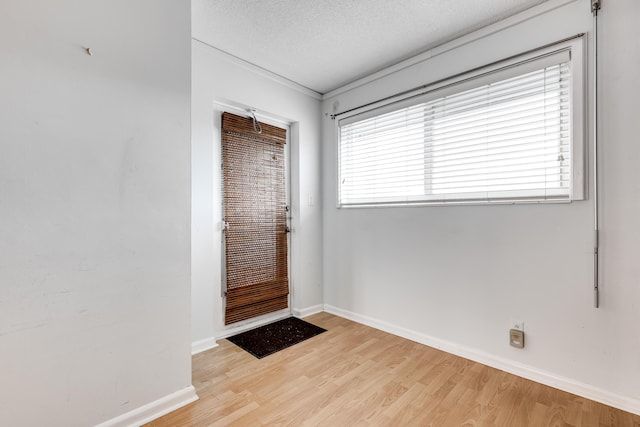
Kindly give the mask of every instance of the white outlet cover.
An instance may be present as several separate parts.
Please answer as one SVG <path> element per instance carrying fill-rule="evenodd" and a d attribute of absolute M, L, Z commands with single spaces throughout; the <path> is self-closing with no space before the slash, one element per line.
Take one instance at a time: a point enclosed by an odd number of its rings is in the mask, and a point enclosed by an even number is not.
<path fill-rule="evenodd" d="M 510 325 L 510 329 L 515 329 L 520 331 L 524 331 L 524 321 L 516 320 L 512 320 Z"/>

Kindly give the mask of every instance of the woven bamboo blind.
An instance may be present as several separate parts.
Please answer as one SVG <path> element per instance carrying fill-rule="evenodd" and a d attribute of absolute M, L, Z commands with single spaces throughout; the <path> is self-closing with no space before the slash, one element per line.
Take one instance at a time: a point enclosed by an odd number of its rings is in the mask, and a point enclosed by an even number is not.
<path fill-rule="evenodd" d="M 288 285 L 286 203 L 284 145 L 286 141 L 286 130 L 273 126 L 261 123 L 262 133 L 258 134 L 251 119 L 223 112 L 222 121 L 222 143 L 224 216 L 228 226 L 225 232 L 226 295 L 225 324 L 233 323 L 288 307 Z"/>

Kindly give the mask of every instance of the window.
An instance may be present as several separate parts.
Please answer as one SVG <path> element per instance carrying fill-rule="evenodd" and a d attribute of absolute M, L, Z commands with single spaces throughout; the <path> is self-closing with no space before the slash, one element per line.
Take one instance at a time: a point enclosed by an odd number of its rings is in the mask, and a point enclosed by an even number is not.
<path fill-rule="evenodd" d="M 534 57 L 526 58 L 458 79 L 404 100 L 340 120 L 339 125 L 339 206 L 354 206 L 384 204 L 460 203 L 569 201 L 583 198 L 583 164 L 581 118 L 581 67 L 575 65 L 576 47 L 564 47 Z"/>

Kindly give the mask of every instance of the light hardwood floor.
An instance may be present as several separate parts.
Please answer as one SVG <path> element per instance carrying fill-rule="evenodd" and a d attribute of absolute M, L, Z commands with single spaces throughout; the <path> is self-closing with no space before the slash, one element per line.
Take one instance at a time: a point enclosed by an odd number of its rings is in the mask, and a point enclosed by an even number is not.
<path fill-rule="evenodd" d="M 262 425 L 311 426 L 576 426 L 612 427 L 640 426 L 640 417 L 485 366 L 327 313 L 321 313 L 304 319 L 329 331 L 283 351 L 259 360 L 227 341 L 221 340 L 218 347 L 193 357 L 193 382 L 200 400 L 152 422 L 149 426 L 258 426 Z"/>

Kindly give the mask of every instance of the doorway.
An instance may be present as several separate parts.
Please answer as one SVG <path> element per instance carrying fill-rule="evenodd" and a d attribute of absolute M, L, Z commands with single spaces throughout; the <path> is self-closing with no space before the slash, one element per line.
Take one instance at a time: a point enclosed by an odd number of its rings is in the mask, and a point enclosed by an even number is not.
<path fill-rule="evenodd" d="M 287 130 L 279 127 L 225 112 L 222 116 L 221 153 L 222 157 L 223 255 L 223 285 L 226 325 L 289 308 L 288 249 L 288 213 L 286 179 L 286 154 Z"/>

